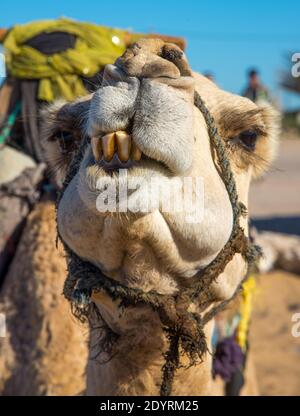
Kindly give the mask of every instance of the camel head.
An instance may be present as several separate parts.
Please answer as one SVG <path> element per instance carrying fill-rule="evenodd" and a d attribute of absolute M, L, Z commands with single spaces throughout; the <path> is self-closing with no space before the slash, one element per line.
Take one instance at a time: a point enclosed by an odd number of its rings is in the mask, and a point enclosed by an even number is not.
<path fill-rule="evenodd" d="M 248 192 L 251 178 L 261 175 L 267 168 L 275 155 L 277 132 L 277 114 L 270 106 L 259 107 L 247 99 L 225 92 L 212 82 L 200 75 L 192 72 L 184 53 L 176 46 L 157 39 L 146 39 L 134 44 L 114 64 L 106 65 L 100 87 L 92 94 L 73 103 L 56 103 L 45 112 L 45 147 L 50 163 L 55 170 L 58 183 L 63 180 L 77 150 L 85 139 L 88 143 L 84 150 L 84 155 L 77 172 L 66 188 L 58 207 L 58 229 L 65 242 L 79 257 L 94 264 L 107 276 L 129 286 L 147 291 L 154 290 L 162 294 L 173 294 L 193 284 L 193 277 L 208 265 L 218 254 L 230 237 L 233 221 L 232 207 L 221 176 L 214 148 L 211 144 L 203 114 L 194 106 L 194 91 L 199 93 L 215 120 L 229 157 L 240 201 L 248 207 Z M 215 302 L 231 297 L 246 272 L 246 265 L 241 255 L 236 254 L 212 286 Z M 119 333 L 125 324 L 111 302 L 99 294 L 94 300 L 108 325 Z M 247 216 L 241 223 L 247 233 Z M 137 313 L 131 319 L 137 319 Z"/>

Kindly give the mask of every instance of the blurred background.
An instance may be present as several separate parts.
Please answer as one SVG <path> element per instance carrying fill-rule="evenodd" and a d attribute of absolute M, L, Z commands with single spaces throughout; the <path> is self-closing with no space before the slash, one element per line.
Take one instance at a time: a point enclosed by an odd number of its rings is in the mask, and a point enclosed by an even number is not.
<path fill-rule="evenodd" d="M 300 313 L 300 74 L 292 76 L 292 68 L 300 57 L 300 1 L 218 1 L 206 2 L 186 0 L 182 2 L 170 1 L 118 1 L 104 2 L 93 0 L 86 2 L 76 0 L 43 2 L 32 0 L 1 3 L 0 9 L 0 53 L 7 51 L 6 59 L 0 60 L 0 192 L 2 217 L 0 221 L 0 277 L 2 310 L 14 309 L 13 302 L 21 307 L 21 299 L 13 297 L 10 281 L 16 290 L 20 273 L 29 279 L 36 271 L 33 261 L 24 264 L 24 272 L 19 267 L 23 253 L 19 242 L 35 223 L 41 229 L 45 218 L 35 213 L 36 204 L 53 199 L 56 187 L 49 177 L 43 159 L 39 143 L 40 129 L 38 114 L 42 104 L 52 101 L 61 95 L 71 99 L 83 89 L 90 91 L 96 88 L 104 64 L 111 62 L 135 39 L 152 34 L 174 41 L 184 48 L 192 68 L 211 79 L 224 89 L 247 97 L 256 102 L 269 102 L 280 111 L 282 120 L 281 141 L 277 160 L 265 177 L 252 185 L 250 196 L 250 212 L 252 220 L 252 234 L 264 248 L 265 258 L 261 265 L 253 311 L 250 341 L 258 376 L 259 390 L 262 395 L 300 395 L 300 338 L 292 330 L 295 314 Z M 35 75 L 47 70 L 47 59 L 42 62 L 30 55 L 18 62 L 16 49 L 23 42 L 47 56 L 74 47 L 76 34 L 69 26 L 69 20 L 63 20 L 64 26 L 55 30 L 58 37 L 47 37 L 51 31 L 46 23 L 39 26 L 18 26 L 42 20 L 60 18 L 92 23 L 92 27 L 81 27 L 79 35 L 87 39 L 94 31 L 101 38 L 98 45 L 99 55 L 93 58 L 96 66 L 90 74 L 74 56 L 74 63 L 78 69 L 76 78 L 63 78 L 64 84 L 39 82 L 43 76 Z M 12 334 L 6 346 L 0 337 L 0 392 L 11 394 L 72 394 L 81 387 L 68 380 L 69 390 L 64 389 L 61 381 L 52 382 L 51 390 L 44 379 L 37 381 L 28 364 L 20 364 L 25 355 L 28 360 L 38 359 L 14 346 L 19 343 L 33 344 L 41 332 L 31 328 L 28 335 L 20 334 L 16 340 Z M 56 270 L 41 275 L 48 286 L 48 276 L 55 273 L 57 286 L 48 289 L 54 293 L 60 293 L 64 264 L 60 258 Z M 65 305 L 54 295 L 55 301 L 40 306 L 46 316 L 49 309 L 64 311 Z M 36 385 L 31 391 L 18 384 L 25 373 L 35 380 Z M 28 316 L 29 321 L 36 312 L 23 306 Z M 70 326 L 68 337 L 79 337 Z M 30 291 L 29 296 L 36 303 L 39 297 Z M 56 233 L 51 224 L 48 237 Z M 80 364 L 75 364 L 74 372 L 81 371 Z M 67 28 L 68 37 L 60 35 Z M 24 68 L 31 76 L 24 76 Z M 5 375 L 1 381 L 1 367 Z M 54 218 L 51 209 L 48 217 Z M 36 248 L 30 253 L 34 258 Z M 20 174 L 27 169 L 25 177 Z"/>

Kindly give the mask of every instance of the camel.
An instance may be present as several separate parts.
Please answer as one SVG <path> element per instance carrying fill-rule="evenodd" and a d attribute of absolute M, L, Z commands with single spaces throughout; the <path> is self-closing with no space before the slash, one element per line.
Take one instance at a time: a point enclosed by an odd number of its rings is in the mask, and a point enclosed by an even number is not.
<path fill-rule="evenodd" d="M 0 394 L 12 396 L 41 395 L 76 395 L 82 393 L 85 388 L 85 379 L 84 375 L 87 357 L 87 330 L 72 316 L 67 300 L 61 295 L 63 282 L 65 275 L 66 265 L 62 247 L 58 251 L 55 244 L 56 232 L 54 202 L 44 200 L 36 205 L 32 212 L 28 216 L 26 225 L 0 294 L 0 312 L 6 315 L 6 336 L 0 339 Z"/>
<path fill-rule="evenodd" d="M 195 283 L 195 277 L 216 258 L 230 237 L 233 224 L 233 212 L 203 115 L 194 104 L 194 92 L 198 93 L 214 118 L 231 164 L 239 199 L 247 207 L 250 182 L 266 170 L 276 155 L 278 132 L 278 114 L 269 104 L 260 107 L 247 99 L 224 91 L 211 81 L 191 70 L 185 55 L 177 46 L 155 39 L 139 40 L 113 64 L 105 67 L 102 84 L 96 92 L 71 103 L 58 102 L 44 111 L 45 123 L 45 151 L 59 181 L 65 181 L 65 188 L 58 205 L 57 218 L 59 235 L 69 249 L 81 259 L 92 265 L 112 281 L 120 283 L 125 287 L 167 295 L 178 294 Z M 159 395 L 162 378 L 161 373 L 169 343 L 158 313 L 147 305 L 122 306 L 119 299 L 113 299 L 103 290 L 91 292 L 88 316 L 91 326 L 87 375 L 87 395 Z M 181 351 L 180 366 L 173 380 L 172 395 L 217 395 L 212 376 L 212 355 L 206 352 L 201 362 L 191 366 L 185 351 Z M 200 220 L 188 220 L 186 212 L 163 209 L 163 205 L 171 197 L 166 186 L 175 179 L 187 178 L 202 178 L 203 214 Z M 246 273 L 247 265 L 242 255 L 237 252 L 210 286 L 205 308 L 201 313 L 211 310 L 212 306 L 232 297 Z M 131 209 L 124 212 L 121 207 L 124 202 L 120 193 L 113 210 L 106 212 L 100 202 L 107 189 L 120 190 L 125 177 L 129 180 L 144 179 L 140 187 L 133 187 L 127 196 Z M 152 178 L 157 178 L 162 187 L 161 198 L 158 205 L 145 207 L 142 202 L 150 198 L 150 183 Z M 74 176 L 68 181 L 68 173 L 84 140 L 88 140 L 83 157 Z M 204 328 L 207 345 L 210 346 L 214 322 L 212 318 Z M 244 213 L 239 222 L 247 235 L 248 229 L 248 216 Z M 183 189 L 177 188 L 176 198 L 183 197 Z M 191 310 L 198 311 L 196 301 L 190 306 Z M 192 193 L 197 193 L 193 184 Z"/>

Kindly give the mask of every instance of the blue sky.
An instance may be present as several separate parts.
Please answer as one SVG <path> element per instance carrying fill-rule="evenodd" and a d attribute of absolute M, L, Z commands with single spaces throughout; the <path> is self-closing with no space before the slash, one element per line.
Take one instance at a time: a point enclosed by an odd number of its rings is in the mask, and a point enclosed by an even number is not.
<path fill-rule="evenodd" d="M 264 82 L 276 97 L 287 107 L 300 106 L 300 98 L 284 92 L 278 88 L 279 72 L 287 66 L 289 52 L 300 52 L 300 0 L 243 0 L 222 0 L 208 1 L 198 0 L 166 1 L 146 0 L 87 0 L 53 0 L 49 1 L 37 0 L 3 0 L 0 10 L 0 27 L 7 27 L 19 23 L 25 23 L 31 20 L 64 16 L 110 26 L 132 29 L 137 32 L 154 32 L 184 36 L 188 43 L 187 53 L 192 67 L 199 71 L 212 70 L 220 87 L 239 94 L 245 83 L 245 71 L 252 65 L 260 70 Z"/>

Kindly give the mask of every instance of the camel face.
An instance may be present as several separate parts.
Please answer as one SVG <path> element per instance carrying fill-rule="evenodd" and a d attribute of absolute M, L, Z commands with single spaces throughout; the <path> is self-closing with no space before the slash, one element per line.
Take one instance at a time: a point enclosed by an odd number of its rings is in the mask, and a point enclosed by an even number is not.
<path fill-rule="evenodd" d="M 251 178 L 262 173 L 272 160 L 275 151 L 277 130 L 275 112 L 269 107 L 259 108 L 248 100 L 223 91 L 206 78 L 191 72 L 184 54 L 176 46 L 157 40 L 143 40 L 127 50 L 113 65 L 106 66 L 102 84 L 95 93 L 69 104 L 57 103 L 45 113 L 46 125 L 45 134 L 48 159 L 56 171 L 57 182 L 62 181 L 81 144 L 86 143 L 84 154 L 76 173 L 68 184 L 59 203 L 57 215 L 58 229 L 63 240 L 79 257 L 94 264 L 107 276 L 127 286 L 147 291 L 153 290 L 162 294 L 176 294 L 200 278 L 198 273 L 216 257 L 230 237 L 233 221 L 232 207 L 224 184 L 203 115 L 194 104 L 194 90 L 201 96 L 215 120 L 228 153 L 237 188 L 239 200 L 248 206 L 248 192 Z M 130 307 L 120 310 L 117 303 L 102 291 L 91 296 L 102 317 L 89 317 L 96 320 L 96 328 L 102 327 L 99 318 L 118 336 L 117 349 L 122 352 L 102 365 L 90 359 L 87 370 L 87 394 L 108 395 L 146 395 L 157 394 L 161 382 L 162 352 L 166 350 L 168 344 L 157 313 L 145 306 Z M 201 365 L 178 371 L 172 392 L 176 395 L 201 394 L 213 394 L 211 386 L 211 356 L 207 355 Z M 209 289 L 210 295 L 208 303 L 230 298 L 245 275 L 246 265 L 240 253 L 235 255 Z M 94 356 L 93 344 L 99 346 L 102 330 L 91 332 L 90 357 Z M 198 198 L 193 206 L 178 203 L 185 200 L 186 193 L 185 182 L 189 183 L 188 194 Z M 205 334 L 209 345 L 212 323 L 205 327 Z M 247 231 L 247 217 L 239 223 Z M 153 191 L 153 179 L 161 186 Z M 198 306 L 196 301 L 189 307 L 196 311 Z M 103 210 L 103 205 L 114 209 Z M 152 204 L 153 195 L 157 204 Z"/>
<path fill-rule="evenodd" d="M 156 289 L 162 293 L 172 293 L 189 284 L 189 280 L 216 257 L 229 238 L 232 226 L 232 208 L 217 165 L 203 116 L 194 105 L 194 89 L 198 91 L 216 120 L 220 133 L 226 144 L 234 173 L 240 200 L 247 206 L 247 197 L 251 177 L 262 172 L 273 157 L 276 132 L 274 125 L 274 112 L 270 107 L 259 108 L 247 99 L 224 92 L 209 80 L 190 71 L 184 54 L 176 47 L 157 40 L 145 40 L 135 45 L 113 64 L 106 67 L 101 87 L 92 95 L 75 103 L 53 108 L 48 130 L 48 147 L 52 156 L 60 165 L 63 174 L 82 136 L 86 135 L 91 138 L 78 172 L 66 190 L 58 208 L 58 224 L 60 233 L 69 246 L 81 257 L 94 263 L 106 274 L 127 284 L 146 290 Z M 220 299 L 230 296 L 243 276 L 246 264 L 237 254 L 227 268 L 228 278 L 220 277 L 214 288 Z M 189 177 L 192 195 L 200 194 L 200 198 L 192 209 L 164 209 L 164 204 L 171 205 L 185 198 L 183 186 L 171 187 L 181 179 L 182 183 Z M 99 210 L 99 194 L 103 206 L 102 194 L 111 189 L 115 200 L 112 211 Z M 62 126 L 74 138 L 65 143 L 63 158 L 58 132 Z M 160 183 L 159 201 L 151 205 L 153 179 Z M 126 181 L 125 211 L 122 191 Z M 132 186 L 135 179 L 139 186 Z M 243 226 L 247 229 L 247 218 Z"/>

